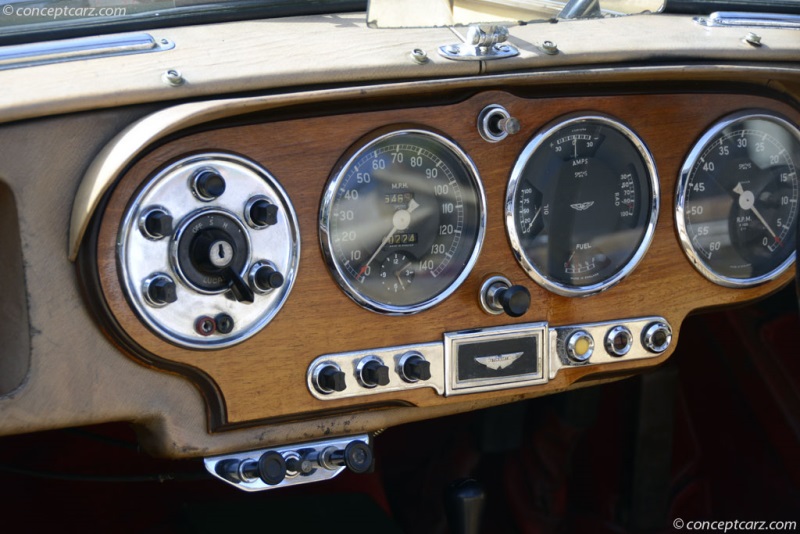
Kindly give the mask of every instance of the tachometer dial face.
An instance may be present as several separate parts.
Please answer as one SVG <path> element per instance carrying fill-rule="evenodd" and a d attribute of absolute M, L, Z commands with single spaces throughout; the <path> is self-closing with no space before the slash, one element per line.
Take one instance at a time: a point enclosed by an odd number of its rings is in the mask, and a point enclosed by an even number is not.
<path fill-rule="evenodd" d="M 320 237 L 323 250 L 334 277 L 345 292 L 360 305 L 372 311 L 389 314 L 410 314 L 429 308 L 450 295 L 465 279 L 477 258 L 485 230 L 485 197 L 476 169 L 464 152 L 449 140 L 435 133 L 421 130 L 398 130 L 375 138 L 358 148 L 329 182 L 321 206 Z"/>
<path fill-rule="evenodd" d="M 515 164 L 506 194 L 506 225 L 512 247 L 519 262 L 533 280 L 552 291 L 565 296 L 586 295 L 601 291 L 618 282 L 631 271 L 643 256 L 652 238 L 658 211 L 658 180 L 652 158 L 642 141 L 629 129 L 615 120 L 601 115 L 570 117 L 547 127 L 530 141 Z"/>
<path fill-rule="evenodd" d="M 681 171 L 676 200 L 676 224 L 686 254 L 702 274 L 714 282 L 727 287 L 743 287 L 755 285 L 776 277 L 787 269 L 794 260 L 798 195 L 798 177 L 796 163 L 800 161 L 800 130 L 784 119 L 773 115 L 743 112 L 724 118 L 704 134 L 691 151 Z"/>

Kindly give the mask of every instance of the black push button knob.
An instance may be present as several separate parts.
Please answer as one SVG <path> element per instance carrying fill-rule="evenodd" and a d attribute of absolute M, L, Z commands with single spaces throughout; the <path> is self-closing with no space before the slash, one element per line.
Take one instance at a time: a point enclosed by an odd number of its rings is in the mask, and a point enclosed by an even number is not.
<path fill-rule="evenodd" d="M 389 381 L 389 368 L 377 359 L 366 362 L 361 369 L 361 377 L 362 381 L 367 387 L 384 386 L 388 385 Z"/>
<path fill-rule="evenodd" d="M 319 372 L 317 375 L 317 385 L 319 390 L 324 393 L 339 392 L 346 390 L 345 374 L 337 367 L 333 365 L 325 365 Z"/>
<path fill-rule="evenodd" d="M 280 288 L 284 283 L 284 278 L 282 274 L 269 265 L 263 265 L 256 270 L 253 280 L 258 290 L 266 292 L 272 289 Z"/>
<path fill-rule="evenodd" d="M 147 285 L 147 297 L 152 303 L 158 306 L 169 304 L 177 301 L 176 285 L 170 278 L 164 275 L 160 275 L 153 278 Z"/>
<path fill-rule="evenodd" d="M 146 214 L 144 221 L 144 229 L 147 236 L 153 239 L 160 239 L 172 233 L 173 229 L 173 218 L 163 210 L 159 209 L 155 209 Z"/>
<path fill-rule="evenodd" d="M 429 380 L 431 377 L 430 362 L 418 355 L 413 355 L 405 359 L 402 369 L 403 373 L 403 378 L 407 381 L 412 382 Z"/>
<path fill-rule="evenodd" d="M 505 313 L 512 317 L 519 317 L 525 314 L 529 310 L 531 299 L 529 290 L 525 287 L 520 285 L 514 285 L 502 290 L 497 291 L 497 297 L 498 301 Z"/>
<path fill-rule="evenodd" d="M 366 473 L 372 470 L 374 457 L 370 446 L 361 441 L 352 441 L 343 449 L 334 450 L 328 454 L 323 455 L 328 457 L 321 462 L 323 466 L 329 468 L 333 468 L 345 466 L 356 474 L 361 474 Z"/>
<path fill-rule="evenodd" d="M 250 221 L 255 228 L 262 228 L 276 224 L 279 210 L 277 206 L 265 199 L 258 199 L 250 204 L 249 215 Z"/>
<path fill-rule="evenodd" d="M 261 456 L 258 461 L 258 475 L 265 484 L 270 485 L 277 485 L 285 479 L 287 469 L 285 460 L 281 454 L 275 451 L 268 451 Z"/>
<path fill-rule="evenodd" d="M 198 173 L 194 178 L 194 189 L 197 196 L 203 200 L 212 200 L 220 196 L 225 192 L 226 186 L 225 180 L 217 171 L 211 170 L 205 170 Z"/>

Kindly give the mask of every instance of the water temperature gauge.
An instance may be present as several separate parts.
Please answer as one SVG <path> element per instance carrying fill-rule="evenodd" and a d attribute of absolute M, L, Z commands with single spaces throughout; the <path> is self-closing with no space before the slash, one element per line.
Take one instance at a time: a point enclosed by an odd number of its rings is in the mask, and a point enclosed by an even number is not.
<path fill-rule="evenodd" d="M 651 240 L 658 214 L 658 183 L 653 159 L 643 143 L 631 130 L 610 117 L 592 115 L 567 118 L 547 127 L 529 142 L 515 164 L 506 194 L 506 226 L 512 247 L 519 262 L 533 280 L 554 292 L 565 296 L 586 295 L 601 291 L 616 283 L 629 273 L 642 257 Z"/>

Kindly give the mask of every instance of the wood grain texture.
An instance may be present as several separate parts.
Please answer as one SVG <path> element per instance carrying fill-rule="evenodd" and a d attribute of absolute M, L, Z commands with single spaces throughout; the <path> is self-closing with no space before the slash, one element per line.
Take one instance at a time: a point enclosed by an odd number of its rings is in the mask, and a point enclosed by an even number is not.
<path fill-rule="evenodd" d="M 117 321 L 144 349 L 163 358 L 200 369 L 214 379 L 228 409 L 221 419 L 231 425 L 289 419 L 334 409 L 358 410 L 394 404 L 434 407 L 467 400 L 438 397 L 431 389 L 320 402 L 308 393 L 304 380 L 308 364 L 321 354 L 441 340 L 442 332 L 538 321 L 562 325 L 653 315 L 667 317 L 675 331 L 675 347 L 683 319 L 694 310 L 744 302 L 772 293 L 791 279 L 791 271 L 771 283 L 751 289 L 725 289 L 706 280 L 689 264 L 678 241 L 673 220 L 675 186 L 679 169 L 692 144 L 714 121 L 731 112 L 750 107 L 778 111 L 798 123 L 800 114 L 789 106 L 767 98 L 748 95 L 687 94 L 525 99 L 501 91 L 487 91 L 454 105 L 367 112 L 230 127 L 190 135 L 164 144 L 133 165 L 113 190 L 105 211 L 98 238 L 98 267 L 104 296 Z M 248 341 L 227 350 L 200 352 L 181 349 L 158 338 L 136 318 L 122 293 L 115 258 L 115 242 L 124 209 L 135 190 L 162 166 L 187 154 L 212 150 L 235 152 L 265 166 L 285 187 L 297 211 L 302 239 L 302 254 L 297 282 L 284 308 L 268 326 Z M 341 155 L 356 142 L 376 129 L 395 124 L 411 124 L 445 133 L 473 158 L 486 189 L 488 221 L 483 251 L 469 278 L 452 296 L 434 308 L 410 317 L 386 317 L 364 310 L 348 299 L 329 275 L 318 244 L 318 213 L 322 191 Z M 620 120 L 637 132 L 654 156 L 661 183 L 661 208 L 653 243 L 638 268 L 618 285 L 600 294 L 584 298 L 568 298 L 552 294 L 530 280 L 512 256 L 504 228 L 503 209 L 506 184 L 515 159 L 529 139 L 546 124 L 563 115 L 578 112 L 606 113 Z M 477 295 L 484 278 L 498 272 L 531 290 L 532 308 L 522 317 L 490 316 L 481 311 Z M 499 398 L 517 399 L 559 391 L 590 374 L 638 369 L 663 362 L 672 351 L 650 361 L 563 370 L 548 385 L 469 395 L 471 401 L 496 403 Z M 501 104 L 521 121 L 521 133 L 495 145 L 481 139 L 475 126 L 478 111 L 491 102 Z"/>

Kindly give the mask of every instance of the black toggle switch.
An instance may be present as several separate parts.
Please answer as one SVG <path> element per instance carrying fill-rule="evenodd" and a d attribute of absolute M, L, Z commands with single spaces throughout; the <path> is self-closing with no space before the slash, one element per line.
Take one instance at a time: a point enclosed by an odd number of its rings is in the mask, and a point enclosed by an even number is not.
<path fill-rule="evenodd" d="M 279 210 L 277 206 L 266 199 L 259 199 L 251 203 L 249 210 L 249 218 L 255 228 L 262 228 L 276 224 Z"/>
<path fill-rule="evenodd" d="M 255 295 L 253 291 L 241 276 L 233 268 L 229 267 L 225 271 L 225 275 L 231 282 L 230 290 L 236 300 L 240 302 L 253 303 Z"/>
<path fill-rule="evenodd" d="M 152 303 L 158 306 L 172 303 L 177 301 L 176 285 L 167 275 L 158 275 L 151 279 L 151 280 L 147 285 L 147 296 Z"/>
<path fill-rule="evenodd" d="M 279 272 L 269 265 L 261 265 L 254 274 L 253 280 L 257 290 L 264 291 L 280 288 L 284 283 L 284 276 Z"/>
<path fill-rule="evenodd" d="M 224 179 L 217 171 L 211 170 L 202 170 L 194 178 L 194 189 L 197 196 L 203 200 L 212 200 L 222 195 L 226 189 L 226 184 Z"/>
<path fill-rule="evenodd" d="M 529 309 L 531 300 L 529 291 L 526 287 L 519 285 L 515 285 L 501 290 L 496 293 L 499 302 L 506 314 L 512 317 L 519 317 L 525 314 Z"/>
<path fill-rule="evenodd" d="M 366 387 L 385 386 L 389 384 L 389 368 L 379 360 L 374 359 L 367 362 L 361 367 L 360 374 L 361 380 Z"/>
<path fill-rule="evenodd" d="M 281 454 L 275 451 L 268 451 L 261 456 L 258 461 L 258 476 L 266 485 L 277 485 L 285 479 L 287 468 L 285 460 Z"/>
<path fill-rule="evenodd" d="M 407 382 L 425 381 L 431 379 L 430 362 L 426 360 L 420 355 L 416 354 L 412 354 L 411 356 L 406 357 L 402 367 L 402 376 Z"/>
<path fill-rule="evenodd" d="M 161 209 L 153 209 L 145 215 L 144 224 L 144 229 L 147 236 L 153 239 L 160 239 L 172 233 L 173 229 L 173 217 Z"/>
<path fill-rule="evenodd" d="M 324 393 L 339 392 L 346 390 L 345 372 L 342 372 L 338 367 L 328 364 L 323 366 L 316 376 L 316 382 L 317 389 Z"/>

